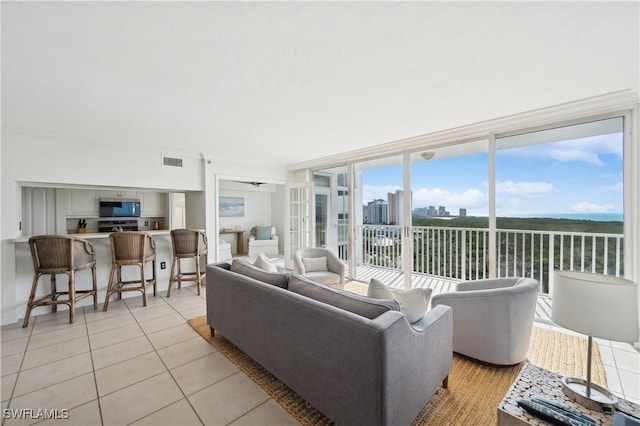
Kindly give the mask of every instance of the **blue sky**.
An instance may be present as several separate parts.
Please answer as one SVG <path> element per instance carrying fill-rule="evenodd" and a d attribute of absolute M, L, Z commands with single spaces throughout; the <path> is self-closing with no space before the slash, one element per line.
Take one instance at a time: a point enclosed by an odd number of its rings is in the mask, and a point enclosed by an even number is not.
<path fill-rule="evenodd" d="M 613 134 L 499 150 L 496 155 L 496 206 L 498 216 L 562 214 L 623 213 L 622 133 Z M 423 161 L 412 164 L 413 207 L 439 206 L 444 205 L 453 215 L 457 215 L 460 208 L 466 208 L 468 215 L 486 216 L 488 209 L 488 154 L 475 154 L 458 157 Z M 386 194 L 402 187 L 402 170 L 401 165 L 363 172 L 363 203 L 376 198 L 387 199 Z"/>

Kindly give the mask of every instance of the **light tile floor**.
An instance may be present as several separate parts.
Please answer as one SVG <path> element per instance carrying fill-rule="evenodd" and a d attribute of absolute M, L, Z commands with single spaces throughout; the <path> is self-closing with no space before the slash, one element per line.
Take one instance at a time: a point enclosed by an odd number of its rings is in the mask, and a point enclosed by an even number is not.
<path fill-rule="evenodd" d="M 69 420 L 7 419 L 4 410 L 2 424 L 111 425 L 137 424 L 144 425 L 278 425 L 299 424 L 284 409 L 203 339 L 185 321 L 205 313 L 205 288 L 201 296 L 195 295 L 195 286 L 173 290 L 171 298 L 166 298 L 163 291 L 157 298 L 149 297 L 148 307 L 143 307 L 140 297 L 111 302 L 107 313 L 87 307 L 78 310 L 75 324 L 68 324 L 68 311 L 62 310 L 56 314 L 48 313 L 32 317 L 28 328 L 22 328 L 20 323 L 2 327 L 0 334 L 1 409 L 69 409 Z M 621 397 L 640 403 L 640 355 L 630 345 L 598 340 L 610 388 Z M 537 326 L 550 327 L 555 326 L 539 322 Z"/>
<path fill-rule="evenodd" d="M 141 296 L 110 302 L 108 313 L 88 307 L 78 309 L 75 324 L 68 324 L 68 310 L 34 316 L 26 329 L 20 323 L 2 327 L 0 331 L 2 424 L 111 425 L 139 424 L 144 425 L 295 425 L 299 423 L 257 385 L 203 339 L 187 324 L 186 320 L 204 314 L 206 289 L 198 297 L 194 285 L 173 290 L 170 299 L 162 291 L 158 297 L 149 297 L 147 307 L 142 306 Z M 36 409 L 69 409 L 67 420 L 43 420 Z M 35 409 L 24 414 L 35 419 L 8 419 L 4 409 Z M 58 411 L 59 416 L 66 416 L 66 412 Z"/>

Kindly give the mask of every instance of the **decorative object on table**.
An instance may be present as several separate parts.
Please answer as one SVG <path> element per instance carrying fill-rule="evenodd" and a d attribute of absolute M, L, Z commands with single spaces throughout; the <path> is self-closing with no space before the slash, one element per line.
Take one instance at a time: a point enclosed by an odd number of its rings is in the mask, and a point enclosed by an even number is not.
<path fill-rule="evenodd" d="M 241 231 L 242 229 L 241 225 L 235 225 L 234 228 L 235 231 Z"/>
<path fill-rule="evenodd" d="M 552 320 L 561 326 L 588 336 L 587 363 L 587 379 L 568 377 L 562 377 L 563 392 L 577 402 L 593 410 L 598 409 L 605 412 L 613 412 L 618 401 L 617 397 L 606 389 L 591 382 L 591 357 L 593 337 L 616 341 L 631 342 L 639 341 L 640 329 L 638 322 L 638 285 L 622 278 L 593 273 L 566 271 L 555 271 L 552 293 Z"/>
<path fill-rule="evenodd" d="M 244 197 L 219 197 L 219 217 L 244 217 Z"/>
<path fill-rule="evenodd" d="M 566 406 L 592 419 L 599 425 L 613 425 L 615 414 L 598 410 L 593 410 L 578 403 L 564 393 L 561 379 L 563 375 L 577 375 L 584 371 L 583 359 L 578 355 L 578 349 L 586 350 L 587 344 L 587 339 L 580 336 L 534 327 L 531 349 L 537 347 L 538 355 L 527 353 L 528 360 L 544 367 L 540 367 L 532 364 L 525 364 L 498 405 L 497 416 L 497 426 L 548 426 L 549 422 L 524 409 L 518 402 L 523 399 L 532 399 L 536 397 L 542 397 Z M 594 349 L 593 359 L 594 363 L 593 376 L 596 382 L 606 384 L 606 376 L 596 343 Z M 617 411 L 623 412 L 633 417 L 640 417 L 640 405 L 624 399 L 619 399 Z M 545 335 L 556 336 L 549 341 Z M 490 422 L 486 422 L 482 424 L 496 424 Z M 550 342 L 552 349 L 548 346 Z"/>
<path fill-rule="evenodd" d="M 522 399 L 517 401 L 518 405 L 530 413 L 553 424 L 557 424 L 569 426 L 597 426 L 597 424 L 593 419 L 574 409 L 569 406 L 541 396 L 536 395 L 529 399 Z"/>

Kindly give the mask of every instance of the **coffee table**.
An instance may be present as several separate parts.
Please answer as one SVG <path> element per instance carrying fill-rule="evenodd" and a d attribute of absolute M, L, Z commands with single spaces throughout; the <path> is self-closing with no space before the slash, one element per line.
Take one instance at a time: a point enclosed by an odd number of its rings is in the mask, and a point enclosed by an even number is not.
<path fill-rule="evenodd" d="M 580 405 L 572 400 L 563 393 L 560 381 L 561 376 L 557 374 L 531 364 L 526 364 L 521 371 L 497 409 L 497 426 L 519 426 L 524 425 L 545 426 L 549 423 L 530 414 L 517 405 L 518 399 L 527 399 L 533 396 L 538 395 L 554 400 L 567 405 L 590 417 L 600 425 L 613 425 L 614 414 L 594 411 Z M 618 408 L 622 411 L 640 418 L 640 405 L 619 398 Z"/>

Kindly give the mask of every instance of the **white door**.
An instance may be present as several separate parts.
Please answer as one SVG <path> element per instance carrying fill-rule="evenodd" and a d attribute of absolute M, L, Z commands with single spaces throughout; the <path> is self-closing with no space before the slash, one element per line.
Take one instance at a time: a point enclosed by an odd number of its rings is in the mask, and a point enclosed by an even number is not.
<path fill-rule="evenodd" d="M 313 219 L 311 213 L 313 210 L 313 201 L 311 195 L 311 183 L 305 183 L 303 184 L 288 184 L 286 191 L 286 223 L 288 227 L 288 235 L 285 246 L 285 266 L 289 269 L 293 269 L 293 255 L 297 249 L 311 246 L 312 242 L 312 236 L 311 232 Z"/>

